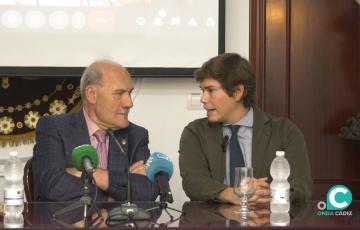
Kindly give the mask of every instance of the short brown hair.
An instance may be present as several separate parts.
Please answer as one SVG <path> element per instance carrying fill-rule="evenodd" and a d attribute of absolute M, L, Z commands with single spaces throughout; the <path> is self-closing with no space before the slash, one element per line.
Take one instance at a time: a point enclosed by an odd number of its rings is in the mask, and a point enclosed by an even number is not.
<path fill-rule="evenodd" d="M 194 74 L 197 82 L 200 82 L 204 80 L 209 78 L 217 80 L 221 84 L 225 91 L 229 96 L 233 96 L 236 88 L 240 84 L 244 86 L 244 93 L 242 97 L 242 101 L 245 107 L 249 107 L 255 104 L 256 94 L 256 81 L 254 73 L 249 63 L 246 59 L 235 53 L 225 53 L 210 59 L 202 65 L 200 69 L 196 70 Z"/>

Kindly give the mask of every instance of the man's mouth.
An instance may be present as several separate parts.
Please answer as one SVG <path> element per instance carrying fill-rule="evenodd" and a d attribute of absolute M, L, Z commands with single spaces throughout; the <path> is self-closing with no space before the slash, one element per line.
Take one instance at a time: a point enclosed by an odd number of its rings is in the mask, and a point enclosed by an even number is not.
<path fill-rule="evenodd" d="M 211 109 L 205 108 L 205 109 L 207 112 L 207 114 L 217 111 L 215 109 Z"/>
<path fill-rule="evenodd" d="M 121 111 L 116 114 L 123 115 L 128 115 L 129 111 L 130 110 L 124 110 L 126 111 Z"/>

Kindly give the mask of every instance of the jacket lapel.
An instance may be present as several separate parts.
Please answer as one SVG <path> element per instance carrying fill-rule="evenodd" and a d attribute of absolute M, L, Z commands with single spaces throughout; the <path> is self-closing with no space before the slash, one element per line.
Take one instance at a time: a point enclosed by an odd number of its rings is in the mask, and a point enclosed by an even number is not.
<path fill-rule="evenodd" d="M 79 110 L 81 111 L 74 113 L 74 118 L 72 123 L 70 127 L 72 130 L 72 140 L 77 140 L 73 142 L 75 142 L 78 144 L 76 145 L 90 144 L 90 140 L 87 126 L 83 112 L 83 108 Z"/>
<path fill-rule="evenodd" d="M 88 131 L 85 119 L 83 114 L 83 110 L 82 109 L 78 112 L 74 113 L 70 113 L 64 116 L 68 116 L 67 121 L 68 121 L 64 126 L 66 127 L 62 127 L 60 128 L 65 130 L 62 135 L 64 135 L 64 139 L 67 139 L 64 143 L 64 148 L 67 165 L 67 167 L 72 167 L 72 152 L 75 147 L 86 144 L 90 144 L 90 139 L 88 135 Z"/>
<path fill-rule="evenodd" d="M 125 129 L 117 130 L 114 134 L 117 140 L 118 141 L 125 152 L 129 157 L 129 159 L 131 159 L 132 153 L 128 151 L 130 150 L 128 140 L 129 140 L 128 135 L 128 128 Z M 115 148 L 115 152 L 121 152 L 121 151 L 118 146 L 117 146 L 115 142 L 114 143 Z"/>
<path fill-rule="evenodd" d="M 265 162 L 264 160 L 266 151 L 271 134 L 271 127 L 266 124 L 269 120 L 268 116 L 258 108 L 259 107 L 254 106 L 254 122 L 252 148 L 252 165 L 254 172 L 254 177 L 259 178 L 257 177 L 262 177 L 267 175 L 266 171 Z"/>
<path fill-rule="evenodd" d="M 208 146 L 208 155 L 209 153 L 208 159 L 210 164 L 212 175 L 214 179 L 220 182 L 224 182 L 225 172 L 226 156 L 223 150 L 224 141 L 223 140 L 222 124 L 218 123 L 210 123 L 209 121 L 209 126 L 210 131 L 205 133 L 206 136 L 205 139 L 208 143 L 205 143 L 205 146 Z"/>
<path fill-rule="evenodd" d="M 121 171 L 121 169 L 126 169 L 126 162 L 127 160 L 125 156 L 121 151 L 115 142 L 115 141 L 110 135 L 109 140 L 108 163 L 108 169 L 116 171 Z M 114 135 L 117 141 L 118 141 L 125 152 L 126 156 L 132 154 L 128 152 L 128 144 L 127 131 L 124 129 L 121 130 L 114 131 Z"/>

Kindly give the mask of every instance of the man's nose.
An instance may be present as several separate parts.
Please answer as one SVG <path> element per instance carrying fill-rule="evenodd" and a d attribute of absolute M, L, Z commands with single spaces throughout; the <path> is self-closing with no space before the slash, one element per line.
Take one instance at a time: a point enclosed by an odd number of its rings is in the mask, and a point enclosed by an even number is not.
<path fill-rule="evenodd" d="M 123 101 L 122 106 L 126 108 L 130 108 L 133 107 L 133 102 L 130 94 L 127 94 L 125 98 L 123 98 Z"/>
<path fill-rule="evenodd" d="M 203 92 L 200 99 L 200 102 L 204 104 L 207 102 L 208 98 L 208 97 L 205 92 Z"/>

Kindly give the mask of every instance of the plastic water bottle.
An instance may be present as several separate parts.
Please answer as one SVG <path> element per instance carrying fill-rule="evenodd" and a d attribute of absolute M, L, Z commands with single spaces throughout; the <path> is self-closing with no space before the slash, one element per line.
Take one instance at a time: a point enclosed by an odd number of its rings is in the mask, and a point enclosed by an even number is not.
<path fill-rule="evenodd" d="M 5 215 L 3 220 L 5 229 L 6 228 L 23 228 L 24 224 L 24 219 L 22 214 L 18 215 L 12 215 L 8 214 L 6 215 Z"/>
<path fill-rule="evenodd" d="M 10 228 L 14 228 L 21 227 L 19 222 L 23 222 L 23 218 L 22 214 L 24 207 L 24 196 L 22 179 L 23 171 L 23 165 L 18 156 L 17 152 L 13 151 L 9 153 L 10 156 L 6 163 L 4 167 L 5 184 L 4 195 L 4 226 Z"/>
<path fill-rule="evenodd" d="M 288 226 L 290 223 L 290 216 L 288 212 L 272 212 L 270 216 L 270 225 L 273 226 Z"/>
<path fill-rule="evenodd" d="M 290 174 L 290 166 L 288 162 L 285 157 L 285 151 L 277 151 L 276 156 L 272 162 L 270 169 L 270 173 L 273 179 L 270 185 L 271 193 L 271 199 L 270 208 L 272 212 L 288 212 L 290 208 L 289 198 L 290 192 L 290 185 L 287 179 Z"/>

